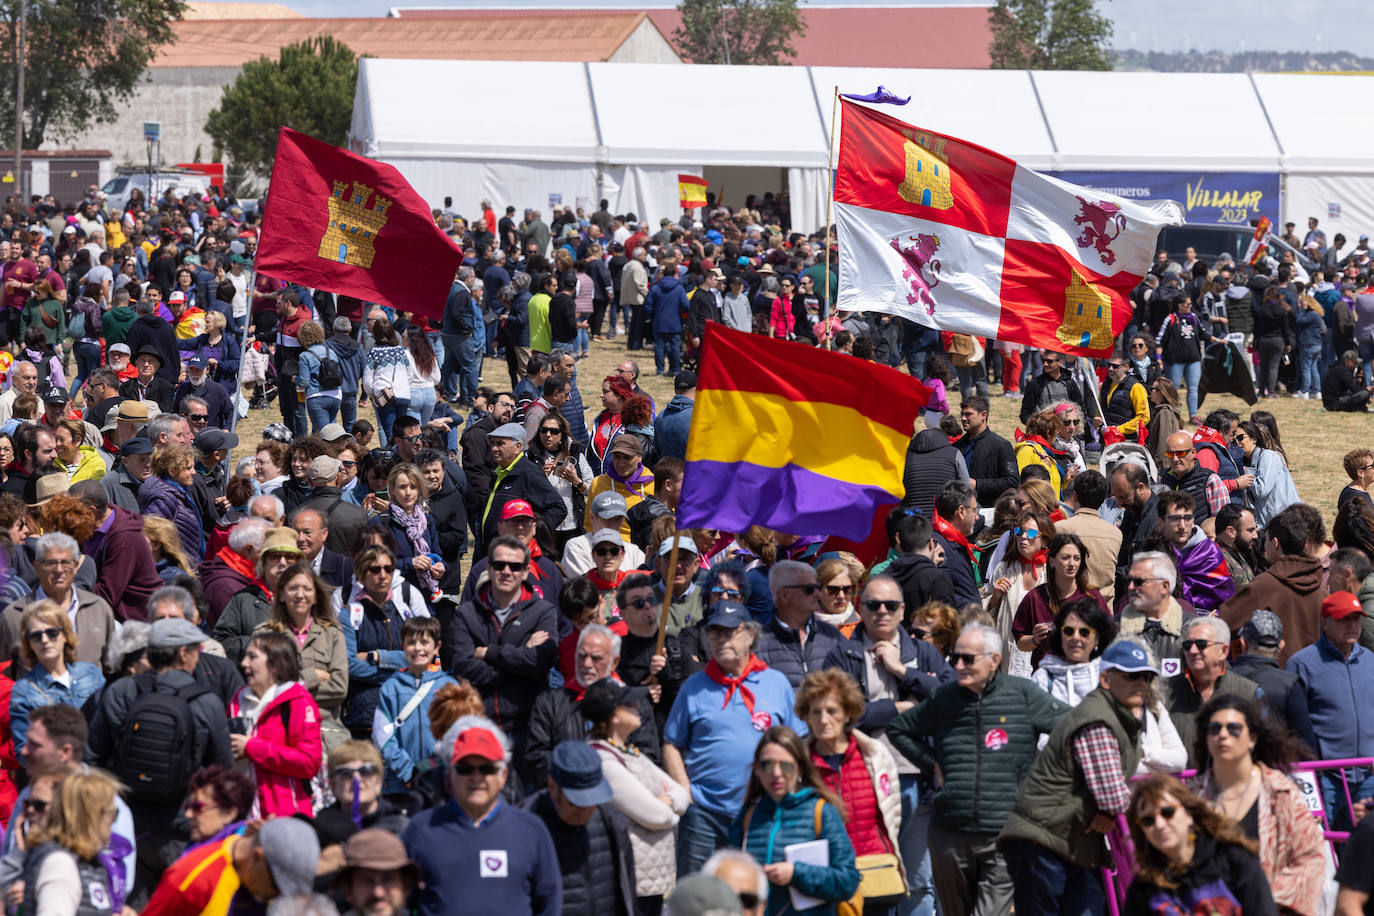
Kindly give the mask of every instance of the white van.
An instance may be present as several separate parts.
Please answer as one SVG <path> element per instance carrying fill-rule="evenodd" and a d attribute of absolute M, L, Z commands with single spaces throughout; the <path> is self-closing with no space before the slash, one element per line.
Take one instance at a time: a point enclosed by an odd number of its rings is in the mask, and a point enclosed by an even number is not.
<path fill-rule="evenodd" d="M 170 188 L 178 198 L 190 194 L 202 196 L 210 192 L 208 176 L 192 172 L 150 172 L 123 172 L 110 179 L 101 189 L 106 196 L 106 206 L 122 211 L 134 189 L 142 191 L 145 201 L 159 200 Z"/>

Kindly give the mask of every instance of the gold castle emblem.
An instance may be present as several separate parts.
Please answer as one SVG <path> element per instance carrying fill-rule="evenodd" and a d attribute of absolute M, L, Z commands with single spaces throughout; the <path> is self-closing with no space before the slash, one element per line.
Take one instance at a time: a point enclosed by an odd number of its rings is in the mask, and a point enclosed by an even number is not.
<path fill-rule="evenodd" d="M 898 188 L 899 197 L 911 203 L 942 210 L 951 208 L 953 203 L 948 162 L 945 152 L 946 139 L 918 131 L 902 131 L 907 140 L 904 144 L 905 164 L 905 176 Z"/>
<path fill-rule="evenodd" d="M 1100 350 L 1110 347 L 1114 339 L 1111 326 L 1112 307 L 1110 297 L 1092 284 L 1087 282 L 1077 271 L 1071 268 L 1071 279 L 1066 291 L 1064 319 L 1056 334 L 1057 339 L 1066 345 L 1083 348 Z"/>
<path fill-rule="evenodd" d="M 370 268 L 375 255 L 374 242 L 388 220 L 388 210 L 393 201 L 373 194 L 373 187 L 354 181 L 350 192 L 346 182 L 335 180 L 332 184 L 332 194 L 328 201 L 329 225 L 320 243 L 318 254 L 320 258 L 366 269 Z M 370 207 L 367 201 L 373 197 Z"/>

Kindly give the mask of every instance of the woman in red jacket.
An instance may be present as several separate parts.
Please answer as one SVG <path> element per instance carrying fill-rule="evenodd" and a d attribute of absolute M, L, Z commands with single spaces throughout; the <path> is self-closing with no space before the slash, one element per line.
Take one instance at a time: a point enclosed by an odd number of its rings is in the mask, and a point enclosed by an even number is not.
<path fill-rule="evenodd" d="M 252 817 L 304 815 L 313 817 L 312 779 L 319 773 L 322 761 L 321 716 L 319 708 L 301 681 L 299 653 L 291 637 L 269 630 L 253 636 L 241 664 L 247 685 L 235 695 L 229 706 L 231 739 L 235 757 L 251 764 L 258 790 Z"/>
<path fill-rule="evenodd" d="M 810 734 L 808 744 L 812 759 L 826 787 L 840 797 L 846 817 L 846 829 L 865 880 L 878 860 L 863 860 L 865 856 L 884 856 L 884 864 L 896 871 L 895 879 L 906 888 L 898 838 L 901 825 L 901 789 L 895 761 L 887 747 L 855 729 L 867 706 L 863 692 L 853 678 L 838 668 L 809 672 L 797 690 L 795 710 L 807 723 Z M 894 914 L 901 897 L 868 897 L 866 889 L 863 909 L 866 916 Z"/>

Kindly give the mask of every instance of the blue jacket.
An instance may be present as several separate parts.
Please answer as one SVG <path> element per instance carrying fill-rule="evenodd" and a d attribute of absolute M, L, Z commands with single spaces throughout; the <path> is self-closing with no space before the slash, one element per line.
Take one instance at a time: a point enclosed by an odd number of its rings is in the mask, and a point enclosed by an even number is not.
<path fill-rule="evenodd" d="M 680 282 L 676 277 L 666 277 L 661 279 L 650 289 L 644 305 L 644 319 L 652 321 L 653 334 L 680 334 L 682 330 L 682 314 L 688 310 L 689 305 L 688 300 Z"/>
<path fill-rule="evenodd" d="M 219 344 L 209 344 L 209 334 L 204 334 L 178 342 L 179 349 L 217 360 L 216 370 L 210 376 L 218 381 L 225 380 L 236 381 L 238 375 L 241 355 L 239 344 L 231 331 L 222 332 Z"/>
<path fill-rule="evenodd" d="M 160 516 L 174 522 L 183 549 L 193 564 L 198 564 L 204 559 L 205 539 L 199 511 L 192 497 L 184 487 L 174 481 L 152 474 L 141 484 L 138 495 L 140 514 Z"/>
<path fill-rule="evenodd" d="M 336 359 L 324 344 L 317 344 L 303 351 L 298 361 L 298 374 L 296 380 L 296 384 L 305 390 L 307 397 L 325 392 L 329 390 L 342 390 L 342 386 L 338 389 L 324 389 L 320 382 L 319 377 L 322 367 L 322 361 L 327 358 Z"/>
<path fill-rule="evenodd" d="M 80 710 L 85 703 L 104 686 L 105 680 L 99 668 L 94 664 L 76 661 L 67 665 L 71 683 L 70 688 L 57 681 L 41 666 L 36 667 L 14 683 L 10 699 L 10 720 L 15 752 L 19 752 L 25 744 L 30 714 L 34 709 L 48 705 L 64 704 Z"/>
<path fill-rule="evenodd" d="M 333 358 L 340 363 L 343 379 L 342 391 L 346 397 L 351 395 L 356 399 L 360 379 L 364 371 L 364 356 L 358 342 L 349 336 L 341 334 L 334 334 L 326 339 L 326 347 L 331 351 Z"/>
<path fill-rule="evenodd" d="M 899 629 L 899 656 L 906 668 L 897 699 L 869 700 L 857 728 L 874 737 L 880 736 L 888 723 L 897 715 L 896 702 L 900 700 L 920 702 L 939 686 L 957 681 L 954 671 L 933 646 L 924 641 L 917 642 L 903 629 Z M 852 676 L 865 696 L 869 698 L 868 671 L 865 654 L 869 644 L 861 623 L 850 637 L 832 649 L 825 662 L 825 668 L 837 668 Z"/>
<path fill-rule="evenodd" d="M 1300 308 L 1296 313 L 1296 330 L 1298 347 L 1310 349 L 1320 347 L 1326 326 L 1322 316 L 1315 311 L 1310 309 Z"/>
<path fill-rule="evenodd" d="M 562 909 L 562 880 L 557 854 L 547 828 L 536 815 L 500 801 L 481 823 L 474 825 L 451 798 L 439 807 L 423 810 L 412 819 L 400 835 L 409 856 L 415 861 L 423 886 L 415 893 L 419 916 L 560 916 Z"/>
<path fill-rule="evenodd" d="M 694 400 L 679 394 L 674 396 L 656 422 L 655 429 L 660 457 L 672 457 L 685 460 L 688 436 L 694 404 Z"/>
<path fill-rule="evenodd" d="M 1317 750 L 1320 759 L 1344 759 L 1374 756 L 1374 654 L 1357 643 L 1348 658 L 1343 658 L 1332 643 L 1323 635 L 1317 642 L 1298 651 L 1287 662 L 1286 669 L 1297 674 L 1306 688 L 1312 730 L 1320 746 Z"/>
<path fill-rule="evenodd" d="M 532 297 L 530 291 L 526 289 L 518 292 L 512 300 L 506 316 L 505 330 L 508 343 L 528 347 L 530 343 L 529 314 L 529 302 Z M 522 372 L 525 367 L 518 367 Z"/>
<path fill-rule="evenodd" d="M 744 850 L 764 865 L 785 861 L 785 851 L 788 846 L 824 839 L 829 846 L 829 866 L 795 863 L 792 886 L 806 895 L 829 901 L 821 906 L 795 912 L 799 914 L 832 914 L 836 912 L 835 902 L 849 900 L 857 890 L 861 877 L 855 863 L 855 854 L 841 815 L 831 804 L 825 803 L 822 809 L 820 831 L 816 831 L 815 810 L 820 797 L 815 789 L 806 786 L 776 802 L 766 794 L 739 812 L 731 826 L 726 845 Z M 775 916 L 791 909 L 790 888 L 769 884 L 768 916 Z M 751 809 L 748 834 L 744 837 L 744 819 Z"/>
<path fill-rule="evenodd" d="M 345 637 L 349 674 L 347 708 L 343 722 L 351 729 L 366 729 L 371 726 L 380 688 L 398 671 L 407 667 L 401 635 L 405 619 L 410 616 L 408 596 L 397 595 L 399 600 L 386 602 L 386 608 L 380 608 L 359 588 L 341 610 L 339 617 Z M 377 663 L 357 658 L 358 653 L 378 652 Z M 397 592 L 414 587 L 403 580 Z"/>
<path fill-rule="evenodd" d="M 386 765 L 386 792 L 401 790 L 415 775 L 417 764 L 428 761 L 435 745 L 429 724 L 429 709 L 435 694 L 445 683 L 457 683 L 449 674 L 438 670 L 429 670 L 423 673 L 419 681 L 406 669 L 394 673 L 380 689 L 373 732 L 373 741 L 378 744 Z M 380 731 L 378 725 L 394 722 L 423 684 L 437 681 L 420 703 L 388 740 Z"/>

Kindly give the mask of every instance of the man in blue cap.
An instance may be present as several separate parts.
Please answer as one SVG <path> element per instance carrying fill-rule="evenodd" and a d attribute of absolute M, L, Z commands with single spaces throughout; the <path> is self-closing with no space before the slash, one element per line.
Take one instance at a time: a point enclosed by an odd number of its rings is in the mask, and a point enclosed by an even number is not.
<path fill-rule="evenodd" d="M 711 658 L 706 669 L 687 678 L 673 703 L 663 733 L 664 770 L 692 793 L 692 804 L 679 822 L 677 845 L 678 875 L 695 872 L 717 848 L 724 844 L 731 821 L 742 806 L 757 743 L 770 726 L 785 725 L 805 736 L 806 724 L 794 713 L 795 695 L 785 675 L 771 669 L 754 654 L 761 630 L 744 605 L 724 600 L 713 604 L 704 624 Z"/>
<path fill-rule="evenodd" d="M 1104 837 L 1130 804 L 1129 780 L 1140 762 L 1143 712 L 1159 670 L 1146 647 L 1131 639 L 1117 639 L 1101 655 L 1100 685 L 1060 719 L 1022 785 L 1021 791 L 998 841 L 1012 879 L 1014 907 L 1018 916 L 1103 912 L 1103 893 L 1096 872 L 1111 863 Z"/>
<path fill-rule="evenodd" d="M 603 774 L 599 755 L 585 741 L 566 741 L 555 746 L 549 759 L 547 788 L 528 799 L 524 807 L 543 821 L 553 840 L 562 876 L 562 916 L 636 916 L 636 885 L 627 818 L 609 804 L 614 794 Z"/>

